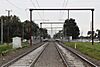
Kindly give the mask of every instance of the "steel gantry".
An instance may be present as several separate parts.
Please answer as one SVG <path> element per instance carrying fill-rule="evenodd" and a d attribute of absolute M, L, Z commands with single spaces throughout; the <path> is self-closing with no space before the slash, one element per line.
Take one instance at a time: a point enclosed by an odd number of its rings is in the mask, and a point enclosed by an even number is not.
<path fill-rule="evenodd" d="M 65 9 L 67 8 L 63 9 L 35 9 L 31 8 L 30 10 L 29 8 L 30 14 L 30 22 L 32 22 L 32 11 L 53 11 L 58 10 L 56 11 L 60 10 L 61 11 L 62 10 L 63 11 L 67 10 L 69 14 L 69 11 L 81 11 L 79 10 L 84 11 L 91 11 L 92 13 L 92 18 L 91 16 L 92 20 L 92 46 L 94 43 L 94 36 L 93 38 L 94 30 L 94 8 L 71 8 Z M 30 41 L 30 46 L 32 43 L 31 42 L 31 38 Z M 30 31 L 30 33 L 31 33 L 31 32 Z M 31 34 L 30 35 L 31 37 Z"/>
<path fill-rule="evenodd" d="M 52 24 L 64 24 L 64 22 L 57 22 L 51 21 L 49 22 L 41 22 L 40 24 L 40 28 L 42 28 L 42 24 L 51 24 L 51 36 L 52 34 L 52 28 L 53 30 Z M 57 28 L 57 27 L 56 26 L 56 28 Z"/>

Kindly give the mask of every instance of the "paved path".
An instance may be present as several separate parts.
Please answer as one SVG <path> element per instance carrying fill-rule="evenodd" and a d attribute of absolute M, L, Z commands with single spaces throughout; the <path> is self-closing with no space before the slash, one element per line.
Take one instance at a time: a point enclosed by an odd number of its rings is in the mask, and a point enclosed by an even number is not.
<path fill-rule="evenodd" d="M 43 53 L 38 60 L 34 66 L 35 67 L 64 67 L 64 66 L 60 57 L 58 53 L 56 48 L 55 47 L 54 43 L 53 42 L 49 42 L 49 45 L 48 45 Z"/>

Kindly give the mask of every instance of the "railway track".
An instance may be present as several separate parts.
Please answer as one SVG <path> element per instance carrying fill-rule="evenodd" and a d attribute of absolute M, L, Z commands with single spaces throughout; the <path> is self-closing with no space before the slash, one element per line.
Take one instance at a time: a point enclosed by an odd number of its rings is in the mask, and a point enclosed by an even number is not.
<path fill-rule="evenodd" d="M 67 63 L 66 59 L 63 55 L 63 53 L 62 53 L 57 45 L 55 45 L 56 48 L 60 56 L 65 67 L 69 67 L 69 65 Z"/>
<path fill-rule="evenodd" d="M 38 59 L 34 65 L 34 67 L 68 67 L 66 66 L 67 64 L 66 65 L 65 60 L 62 55 L 62 52 L 61 54 L 58 48 L 57 48 L 55 43 L 53 42 L 49 42 L 49 44 L 41 55 Z"/>
<path fill-rule="evenodd" d="M 74 53 L 70 50 L 69 51 L 66 47 L 62 46 L 63 45 L 56 42 L 46 42 L 46 43 L 36 49 L 32 51 L 27 54 L 24 55 L 18 59 L 11 61 L 10 62 L 3 65 L 0 67 L 99 67 L 97 66 L 91 62 L 85 59 L 85 60 L 81 58 Z"/>
<path fill-rule="evenodd" d="M 28 52 L 23 54 L 16 58 L 1 66 L 2 67 L 33 67 L 33 65 L 34 63 L 41 54 L 46 47 L 48 43 L 47 41 L 46 43 L 45 43 L 42 45 Z"/>
<path fill-rule="evenodd" d="M 58 47 L 55 47 L 54 43 L 50 44 L 52 43 L 47 44 L 49 43 L 45 43 L 45 44 L 30 52 L 29 53 L 22 56 L 18 58 L 16 58 L 13 60 L 1 66 L 2 67 L 41 67 L 41 64 L 40 66 L 36 65 L 38 61 L 42 54 L 43 54 L 45 58 L 44 52 L 47 56 L 46 52 L 47 53 L 51 52 L 48 56 L 47 58 L 47 59 L 49 59 L 44 61 L 49 61 L 50 59 L 48 57 L 51 57 L 53 59 L 49 62 L 52 64 L 47 63 L 49 64 L 46 66 L 46 63 L 44 62 L 45 67 L 49 67 L 47 66 L 49 65 L 51 67 L 56 67 L 57 64 L 57 67 L 66 67 L 66 66 L 63 60 L 64 60 L 61 54 L 57 48 Z M 50 48 L 48 51 L 49 46 Z M 41 60 L 43 61 L 45 60 Z"/>
<path fill-rule="evenodd" d="M 56 43 L 57 46 L 59 50 L 62 54 L 66 60 L 65 61 L 67 65 L 67 67 L 99 67 L 99 66 L 92 62 L 87 59 L 79 54 L 66 47 L 61 43 Z"/>

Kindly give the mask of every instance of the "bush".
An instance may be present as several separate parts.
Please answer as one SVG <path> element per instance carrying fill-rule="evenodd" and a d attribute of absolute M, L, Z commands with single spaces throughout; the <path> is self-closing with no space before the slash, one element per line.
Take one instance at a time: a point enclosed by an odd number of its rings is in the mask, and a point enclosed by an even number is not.
<path fill-rule="evenodd" d="M 7 53 L 11 48 L 12 50 L 12 46 L 7 44 L 3 44 L 5 45 L 0 45 L 0 54 Z"/>

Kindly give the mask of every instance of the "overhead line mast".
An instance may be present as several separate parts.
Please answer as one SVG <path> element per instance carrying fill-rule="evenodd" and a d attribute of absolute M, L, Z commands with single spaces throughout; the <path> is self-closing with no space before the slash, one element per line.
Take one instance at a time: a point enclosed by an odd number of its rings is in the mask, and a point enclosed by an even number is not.
<path fill-rule="evenodd" d="M 6 10 L 8 13 L 8 18 L 10 16 L 10 12 L 13 10 Z"/>
<path fill-rule="evenodd" d="M 7 27 L 8 31 L 7 29 L 7 35 L 8 39 L 7 37 L 9 43 L 9 34 L 10 36 L 9 31 L 9 27 L 10 23 L 9 25 L 10 19 L 10 12 L 13 10 L 6 10 L 8 13 L 8 22 L 7 20 L 8 24 L 8 29 Z"/>
<path fill-rule="evenodd" d="M 32 0 L 30 0 L 33 6 L 33 8 L 34 6 L 36 10 L 37 9 L 35 5 Z M 42 19 L 42 18 L 39 12 L 37 12 L 39 17 Z M 37 3 L 38 5 L 39 8 L 39 3 Z M 38 2 L 37 0 L 36 2 Z"/>

